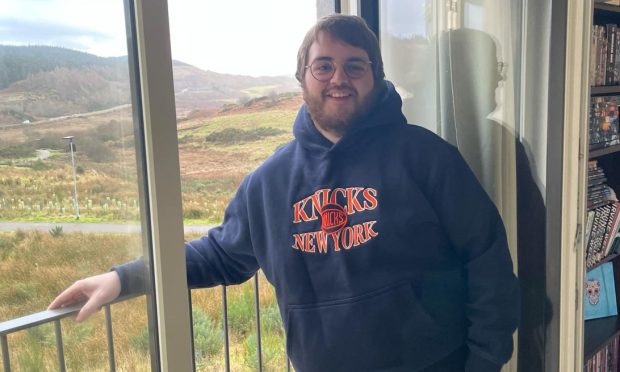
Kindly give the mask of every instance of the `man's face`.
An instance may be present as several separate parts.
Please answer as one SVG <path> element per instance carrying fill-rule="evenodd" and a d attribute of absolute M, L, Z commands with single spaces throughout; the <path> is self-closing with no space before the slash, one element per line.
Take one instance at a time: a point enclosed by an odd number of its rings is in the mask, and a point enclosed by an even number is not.
<path fill-rule="evenodd" d="M 351 123 L 364 117 L 374 102 L 374 79 L 371 65 L 368 70 L 361 78 L 352 79 L 344 72 L 343 65 L 349 61 L 369 61 L 368 54 L 363 49 L 355 47 L 333 38 L 327 33 L 321 32 L 315 42 L 311 46 L 308 52 L 308 66 L 316 61 L 327 60 L 332 61 L 336 69 L 331 79 L 324 81 L 319 81 L 312 76 L 310 69 L 306 69 L 303 81 L 303 95 L 311 116 L 315 124 L 320 130 L 328 132 L 340 138 Z"/>

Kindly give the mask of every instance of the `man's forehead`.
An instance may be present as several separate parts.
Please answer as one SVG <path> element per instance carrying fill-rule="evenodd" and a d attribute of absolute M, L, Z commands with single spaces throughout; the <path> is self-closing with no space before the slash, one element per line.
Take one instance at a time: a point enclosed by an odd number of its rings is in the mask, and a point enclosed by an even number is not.
<path fill-rule="evenodd" d="M 359 59 L 364 60 L 368 60 L 368 54 L 364 49 L 352 45 L 343 40 L 328 33 L 322 31 L 319 32 L 315 41 L 311 45 L 309 49 L 309 57 L 312 59 L 336 59 L 334 55 L 336 53 L 340 54 L 343 53 L 347 55 L 344 59 L 349 60 L 354 60 Z M 340 55 L 337 57 L 341 58 L 344 56 Z"/>

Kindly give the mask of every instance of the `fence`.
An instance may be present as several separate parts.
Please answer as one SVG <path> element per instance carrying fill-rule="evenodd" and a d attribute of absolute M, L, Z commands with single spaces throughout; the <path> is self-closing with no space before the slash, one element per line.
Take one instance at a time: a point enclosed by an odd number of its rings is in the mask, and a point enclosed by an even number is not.
<path fill-rule="evenodd" d="M 54 323 L 58 366 L 58 370 L 62 372 L 66 370 L 65 364 L 64 349 L 61 325 L 61 319 L 68 317 L 75 314 L 79 311 L 81 304 L 60 309 L 42 311 L 37 313 L 7 321 L 0 323 L 0 343 L 2 354 L 4 368 L 4 372 L 11 372 L 9 345 L 7 337 L 9 334 L 13 333 L 47 323 Z M 116 372 L 116 364 L 114 352 L 114 341 L 112 329 L 112 324 L 111 305 L 128 300 L 138 296 L 134 295 L 120 297 L 111 303 L 104 306 L 106 330 L 106 335 L 108 350 L 108 360 L 110 372 Z M 254 275 L 254 288 L 257 346 L 258 370 L 262 372 L 263 367 L 259 297 L 259 286 L 258 275 Z M 225 360 L 225 371 L 230 371 L 229 331 L 226 287 L 222 286 L 223 317 Z M 290 362 L 287 357 L 287 362 L 286 371 L 291 372 Z"/>

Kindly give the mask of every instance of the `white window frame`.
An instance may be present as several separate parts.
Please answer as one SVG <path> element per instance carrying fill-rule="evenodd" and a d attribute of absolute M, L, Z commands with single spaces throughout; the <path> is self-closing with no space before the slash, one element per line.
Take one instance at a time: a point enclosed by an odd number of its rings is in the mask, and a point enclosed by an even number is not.
<path fill-rule="evenodd" d="M 136 34 L 139 71 L 139 84 L 141 92 L 145 150 L 147 191 L 150 214 L 152 260 L 150 264 L 154 278 L 154 297 L 158 339 L 157 349 L 159 362 L 151 365 L 163 371 L 194 371 L 192 334 L 185 259 L 183 247 L 183 224 L 180 174 L 169 28 L 167 0 L 128 0 L 133 2 L 135 13 L 134 25 Z"/>

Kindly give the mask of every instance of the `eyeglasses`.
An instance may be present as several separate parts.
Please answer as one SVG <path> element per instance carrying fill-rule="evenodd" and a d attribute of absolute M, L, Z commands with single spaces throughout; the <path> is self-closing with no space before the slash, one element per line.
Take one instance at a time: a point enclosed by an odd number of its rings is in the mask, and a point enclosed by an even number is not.
<path fill-rule="evenodd" d="M 323 82 L 329 81 L 333 76 L 336 70 L 336 65 L 333 61 L 320 59 L 314 61 L 309 65 L 304 67 L 310 70 L 312 76 L 317 80 Z M 372 63 L 371 61 L 351 60 L 344 63 L 342 67 L 347 76 L 352 79 L 358 79 L 363 77 L 368 71 Z"/>

